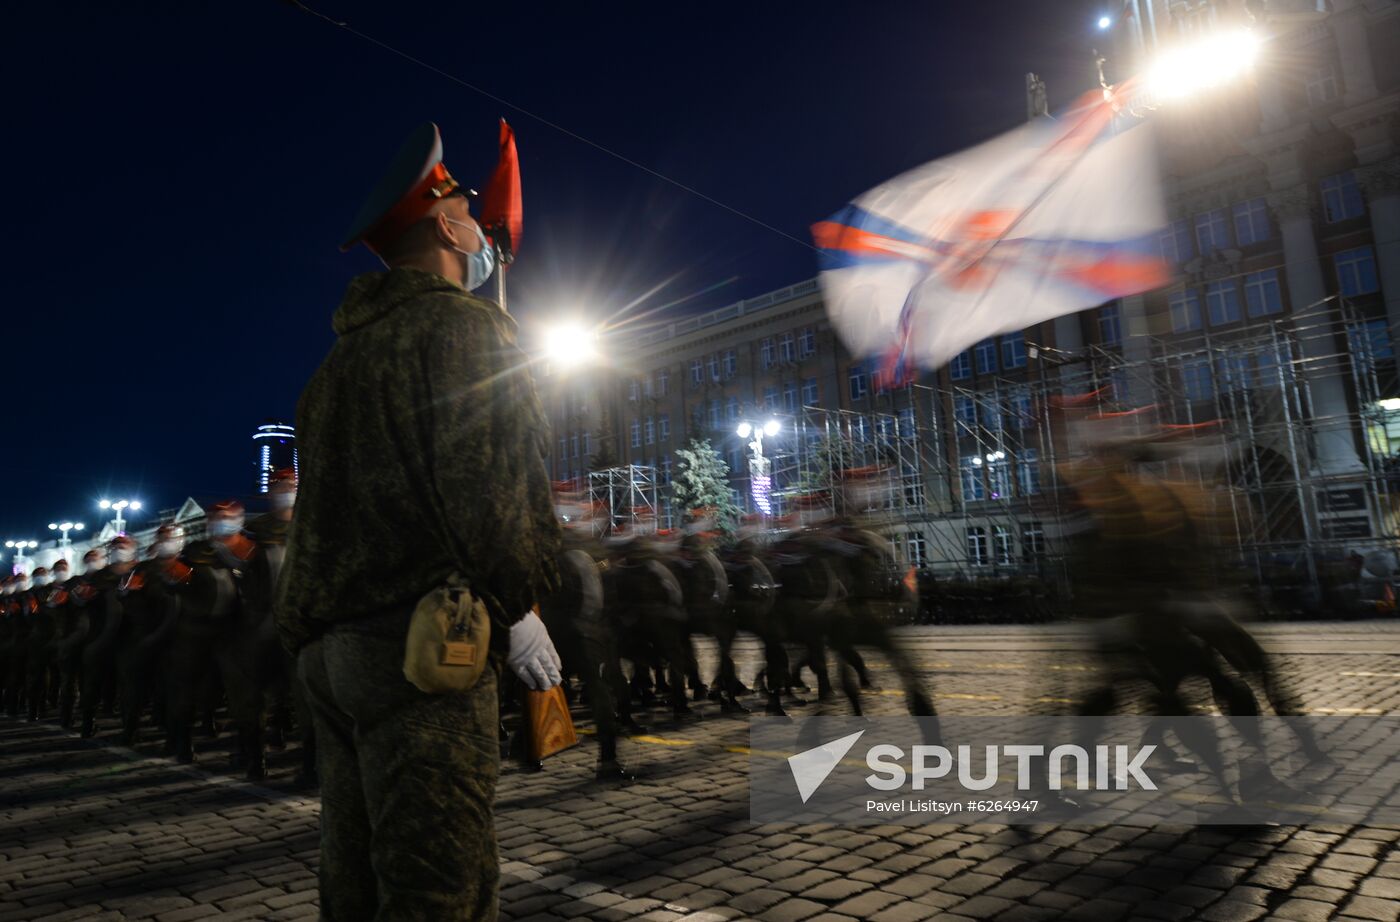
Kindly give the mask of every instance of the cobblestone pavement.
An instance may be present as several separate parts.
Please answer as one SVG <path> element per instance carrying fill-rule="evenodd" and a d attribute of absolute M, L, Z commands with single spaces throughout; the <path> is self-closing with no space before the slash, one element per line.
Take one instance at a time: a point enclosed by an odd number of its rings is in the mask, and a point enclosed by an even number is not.
<path fill-rule="evenodd" d="M 746 721 L 704 703 L 701 719 L 677 724 L 656 713 L 649 733 L 623 742 L 623 756 L 641 780 L 621 788 L 592 781 L 592 741 L 552 759 L 540 775 L 505 766 L 497 796 L 502 862 L 504 919 L 806 920 L 1037 919 L 1393 920 L 1400 916 L 1400 827 L 1266 828 L 1243 833 L 1217 828 L 1081 828 L 930 825 L 851 828 L 752 825 L 747 820 Z M 114 746 L 115 721 L 89 742 L 54 726 L 0 720 L 0 920 L 131 919 L 291 919 L 315 916 L 318 802 L 289 787 L 296 747 L 276 757 L 267 787 L 239 783 L 225 773 L 228 734 L 201 742 L 199 766 L 186 768 L 160 757 L 155 732 L 135 751 Z M 1090 674 L 1080 634 L 1070 628 L 908 628 L 903 635 L 935 687 L 940 713 L 1008 714 L 1068 707 Z M 1400 714 L 1400 623 L 1271 626 L 1260 630 L 1315 714 Z M 903 698 L 889 690 L 875 693 L 872 711 L 899 712 Z M 745 645 L 740 673 L 749 678 L 757 666 L 757 646 Z M 877 670 L 877 686 L 896 687 L 892 675 Z"/>

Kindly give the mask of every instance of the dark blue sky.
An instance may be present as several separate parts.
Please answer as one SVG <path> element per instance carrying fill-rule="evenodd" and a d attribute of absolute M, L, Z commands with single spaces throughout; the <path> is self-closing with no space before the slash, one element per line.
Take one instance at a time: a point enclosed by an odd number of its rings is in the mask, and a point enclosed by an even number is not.
<path fill-rule="evenodd" d="M 496 119 L 504 114 L 517 129 L 525 196 L 525 238 L 510 284 L 511 307 L 524 324 L 558 310 L 584 308 L 601 317 L 674 276 L 642 309 L 711 289 L 677 310 L 707 309 L 809 277 L 816 272 L 813 252 L 276 0 L 26 3 L 7 10 L 0 65 L 9 92 L 5 151 L 9 270 L 4 278 L 3 366 L 13 425 L 1 469 L 0 537 L 48 537 L 46 522 L 67 516 L 97 522 L 96 499 L 103 494 L 140 496 L 151 509 L 249 492 L 253 471 L 252 430 L 266 416 L 292 417 L 298 393 L 332 342 L 329 320 L 350 276 L 378 267 L 367 251 L 341 255 L 335 246 L 366 191 L 407 132 L 426 119 L 442 125 L 449 168 L 462 180 L 480 186 L 494 163 Z M 1084 0 L 977 2 L 582 4 L 316 0 L 310 6 L 797 237 L 851 197 L 903 170 L 1011 127 L 1024 116 L 1023 74 L 1041 72 L 1056 106 L 1092 85 L 1097 3 Z"/>

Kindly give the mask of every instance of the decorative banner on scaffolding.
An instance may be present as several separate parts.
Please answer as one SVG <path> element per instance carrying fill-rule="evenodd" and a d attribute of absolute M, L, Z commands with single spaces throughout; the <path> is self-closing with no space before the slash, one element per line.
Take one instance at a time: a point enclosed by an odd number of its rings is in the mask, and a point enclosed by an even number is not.
<path fill-rule="evenodd" d="M 865 193 L 828 220 L 813 226 L 829 315 L 853 355 L 881 357 L 879 376 L 885 383 L 905 383 L 921 368 L 936 369 L 978 341 L 1167 283 L 1170 277 L 1158 251 L 1158 236 L 1165 222 L 1150 126 L 1125 114 L 1118 103 L 1134 91 L 1127 86 L 1090 92 L 1058 120 L 1042 118 L 964 152 L 919 167 Z"/>

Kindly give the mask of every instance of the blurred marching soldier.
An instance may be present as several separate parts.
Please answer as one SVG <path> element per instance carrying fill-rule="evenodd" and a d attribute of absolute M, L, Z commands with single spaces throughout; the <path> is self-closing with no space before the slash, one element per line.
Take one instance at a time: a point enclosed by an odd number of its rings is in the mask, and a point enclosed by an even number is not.
<path fill-rule="evenodd" d="M 99 576 L 106 568 L 106 548 L 96 547 L 87 551 L 83 559 L 84 572 L 67 583 L 68 599 L 57 621 L 54 662 L 59 674 L 59 701 L 60 725 L 66 729 L 72 727 L 84 644 L 92 636 L 94 601 L 98 599 L 101 591 Z"/>
<path fill-rule="evenodd" d="M 165 724 L 165 689 L 161 679 L 166 647 L 174 630 L 180 602 L 161 575 L 177 562 L 185 541 L 184 529 L 175 525 L 163 525 L 158 530 L 151 560 L 134 563 L 135 542 L 124 535 L 114 540 L 113 569 L 120 577 L 114 592 L 108 593 L 107 629 L 116 631 L 116 666 L 121 698 L 123 727 L 120 741 L 129 747 L 136 741 L 141 713 L 148 700 L 152 705 L 152 720 L 160 726 Z M 85 726 L 88 704 L 84 701 Z M 130 552 L 133 560 L 125 560 Z M 167 737 L 167 747 L 173 742 Z"/>
<path fill-rule="evenodd" d="M 269 478 L 268 495 L 269 511 L 247 523 L 247 533 L 256 544 L 256 551 L 244 569 L 242 592 L 243 605 L 236 636 L 220 649 L 221 670 L 240 672 L 248 681 L 244 686 L 257 695 L 246 700 L 249 707 L 256 708 L 258 719 L 239 730 L 246 737 L 240 741 L 246 752 L 248 778 L 253 779 L 265 770 L 265 750 L 269 745 L 281 749 L 290 705 L 295 705 L 301 736 L 301 765 L 295 783 L 306 788 L 317 784 L 314 733 L 311 716 L 300 683 L 295 680 L 293 661 L 280 642 L 273 614 L 276 587 L 281 574 L 297 492 L 297 473 L 292 467 L 274 471 Z M 269 703 L 272 710 L 271 733 L 265 735 L 264 718 Z M 234 683 L 226 678 L 232 708 Z"/>
<path fill-rule="evenodd" d="M 161 578 L 179 599 L 179 613 L 165 649 L 167 744 L 179 762 L 193 762 L 192 725 L 201 705 L 211 701 L 217 689 L 216 640 L 236 620 L 240 604 L 238 584 L 245 566 L 257 547 L 243 532 L 244 508 L 240 501 L 228 500 L 213 504 L 207 512 L 207 537 L 184 548 L 180 557 L 169 559 L 161 569 Z M 245 715 L 241 709 L 235 711 L 235 719 Z"/>
<path fill-rule="evenodd" d="M 16 576 L 16 585 L 11 622 L 11 638 L 8 650 L 8 669 L 5 693 L 6 714 L 12 719 L 18 717 L 28 686 L 27 672 L 29 635 L 39 603 L 33 594 L 30 575 L 20 574 Z"/>
<path fill-rule="evenodd" d="M 558 583 L 554 562 L 560 543 L 544 462 L 548 430 L 510 317 L 501 306 L 469 294 L 491 275 L 497 254 L 470 213 L 468 197 L 443 166 L 438 129 L 429 123 L 414 133 L 364 205 L 343 246 L 363 242 L 391 268 L 355 278 L 332 321 L 339 338 L 299 400 L 297 423 L 302 478 L 275 612 L 284 641 L 296 654 L 314 716 L 323 797 L 320 894 L 323 919 L 496 919 L 499 873 L 492 809 L 499 764 L 497 676 L 501 656 L 526 685 L 539 689 L 559 682 L 559 661 L 542 622 L 530 609 Z M 435 695 L 419 691 L 404 675 L 406 635 L 416 604 L 457 574 L 490 614 L 490 665 L 469 690 Z"/>
<path fill-rule="evenodd" d="M 52 583 L 46 604 L 50 611 L 54 629 L 46 652 L 46 705 L 57 706 L 59 702 L 60 686 L 60 670 L 57 656 L 60 634 L 68 620 L 68 613 L 72 605 L 71 588 L 71 569 L 67 560 L 61 557 L 51 566 Z"/>
<path fill-rule="evenodd" d="M 130 536 L 120 535 L 109 542 L 107 550 L 108 566 L 88 580 L 94 591 L 92 599 L 86 603 L 89 621 L 88 639 L 83 643 L 80 686 L 81 735 L 86 738 L 94 735 L 96 714 L 100 702 L 106 705 L 114 701 L 117 695 L 124 609 L 124 584 L 129 584 L 138 565 L 138 545 Z M 110 717 L 111 709 L 109 705 L 103 711 Z"/>
<path fill-rule="evenodd" d="M 11 667 L 11 652 L 18 634 L 20 603 L 17 597 L 19 582 L 18 575 L 12 575 L 0 582 L 0 705 L 8 700 L 11 687 L 15 680 L 15 675 Z"/>
<path fill-rule="evenodd" d="M 37 567 L 31 577 L 33 585 L 31 592 L 33 602 L 31 610 L 26 652 L 28 719 L 33 722 L 46 716 L 49 668 L 52 657 L 52 645 L 56 632 L 54 603 L 66 604 L 66 593 L 54 585 L 54 573 L 47 568 Z"/>

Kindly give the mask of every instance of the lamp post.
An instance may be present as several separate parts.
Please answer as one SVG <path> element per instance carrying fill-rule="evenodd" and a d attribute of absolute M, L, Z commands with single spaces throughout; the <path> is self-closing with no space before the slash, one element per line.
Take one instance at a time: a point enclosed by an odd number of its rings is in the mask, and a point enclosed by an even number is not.
<path fill-rule="evenodd" d="M 103 499 L 99 501 L 99 508 L 106 510 L 111 509 L 115 514 L 114 526 L 118 535 L 124 535 L 125 520 L 122 514 L 125 509 L 136 511 L 140 510 L 142 505 L 140 501 L 129 500 L 124 498 L 114 501 Z"/>
<path fill-rule="evenodd" d="M 23 563 L 29 559 L 23 552 L 27 549 L 37 548 L 38 544 L 36 540 L 12 540 L 5 541 L 5 547 L 13 549 L 14 553 L 12 568 L 12 573 L 20 573 L 27 572 Z"/>
<path fill-rule="evenodd" d="M 753 452 L 753 457 L 750 461 L 751 496 L 756 506 L 765 517 L 772 516 L 771 492 L 772 488 L 771 471 L 771 460 L 764 456 L 762 440 L 765 434 L 771 437 L 776 436 L 780 429 L 780 423 L 774 418 L 760 425 L 745 421 L 740 423 L 735 432 L 742 438 L 749 438 L 751 434 L 754 440 L 748 443 Z"/>
<path fill-rule="evenodd" d="M 71 541 L 69 537 L 69 531 L 82 531 L 85 527 L 84 523 L 68 521 L 58 523 L 49 523 L 48 529 L 61 532 L 61 537 L 59 541 L 60 555 L 71 565 L 73 561 L 71 555 Z"/>

